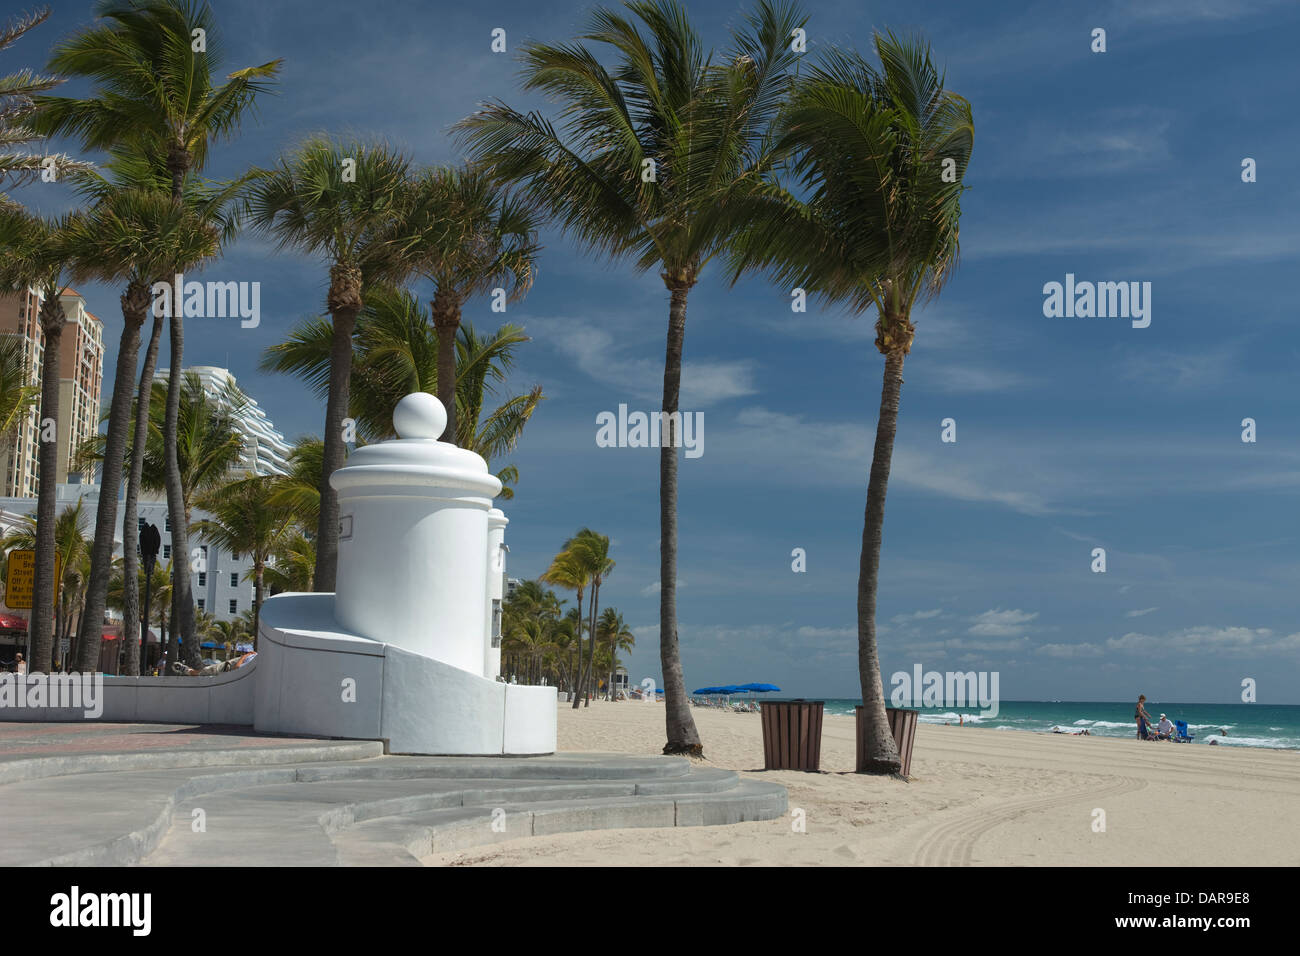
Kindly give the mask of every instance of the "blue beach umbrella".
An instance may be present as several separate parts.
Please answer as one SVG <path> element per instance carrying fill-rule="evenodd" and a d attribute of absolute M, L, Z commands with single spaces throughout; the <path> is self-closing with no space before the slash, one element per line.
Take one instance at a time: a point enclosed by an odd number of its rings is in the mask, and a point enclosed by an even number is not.
<path fill-rule="evenodd" d="M 738 690 L 760 693 L 771 692 L 779 692 L 782 688 L 769 683 L 751 683 L 738 686 Z"/>

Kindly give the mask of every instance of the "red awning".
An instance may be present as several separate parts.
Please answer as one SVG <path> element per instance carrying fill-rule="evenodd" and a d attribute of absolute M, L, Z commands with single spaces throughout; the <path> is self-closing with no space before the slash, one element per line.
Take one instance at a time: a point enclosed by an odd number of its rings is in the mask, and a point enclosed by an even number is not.
<path fill-rule="evenodd" d="M 27 631 L 28 626 L 28 622 L 24 619 L 15 615 L 0 614 L 0 629 L 19 630 Z"/>
<path fill-rule="evenodd" d="M 119 635 L 107 633 L 102 633 L 102 639 L 108 641 L 114 640 L 118 639 Z"/>

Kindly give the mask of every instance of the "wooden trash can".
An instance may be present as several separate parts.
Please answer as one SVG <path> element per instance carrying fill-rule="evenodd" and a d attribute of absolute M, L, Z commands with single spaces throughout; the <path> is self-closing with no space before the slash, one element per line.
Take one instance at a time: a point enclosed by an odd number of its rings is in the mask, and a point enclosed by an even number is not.
<path fill-rule="evenodd" d="M 816 771 L 820 770 L 820 752 L 824 707 L 824 701 L 793 700 L 795 701 L 761 702 L 761 718 L 766 770 L 788 770 Z"/>
<path fill-rule="evenodd" d="M 886 717 L 900 757 L 900 774 L 905 777 L 910 776 L 910 765 L 919 715 L 919 711 L 893 708 L 886 708 Z M 855 709 L 856 767 L 860 773 L 865 763 L 865 739 L 863 731 L 862 717 L 863 707 L 858 705 Z"/>

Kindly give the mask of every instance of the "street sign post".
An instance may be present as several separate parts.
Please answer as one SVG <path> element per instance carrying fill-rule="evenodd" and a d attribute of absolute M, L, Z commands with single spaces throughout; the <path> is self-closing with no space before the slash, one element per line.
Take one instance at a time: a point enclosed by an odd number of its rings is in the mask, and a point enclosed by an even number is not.
<path fill-rule="evenodd" d="M 33 595 L 36 559 L 36 551 L 29 549 L 15 549 L 9 553 L 6 580 L 5 604 L 12 609 L 31 609 L 33 605 Z M 55 602 L 57 603 L 59 588 L 62 576 L 62 556 L 56 553 L 55 560 Z"/>

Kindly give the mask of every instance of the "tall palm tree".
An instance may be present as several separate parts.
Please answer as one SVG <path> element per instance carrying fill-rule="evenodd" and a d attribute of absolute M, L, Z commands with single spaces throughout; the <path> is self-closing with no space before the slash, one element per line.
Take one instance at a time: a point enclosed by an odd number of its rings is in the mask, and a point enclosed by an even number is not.
<path fill-rule="evenodd" d="M 789 38 L 805 18 L 783 0 L 760 0 L 757 11 L 735 35 L 729 56 L 714 64 L 678 0 L 635 0 L 624 5 L 631 16 L 597 7 L 582 39 L 598 45 L 528 43 L 522 50 L 524 88 L 559 101 L 559 127 L 538 113 L 522 113 L 500 102 L 489 103 L 457 126 L 474 159 L 504 181 L 521 183 L 525 197 L 591 250 L 619 259 L 632 259 L 639 270 L 658 268 L 670 297 L 662 407 L 668 425 L 660 453 L 660 656 L 665 689 L 666 753 L 702 753 L 703 748 L 690 711 L 679 651 L 676 608 L 678 420 L 681 370 L 688 296 L 708 262 L 726 247 L 745 219 L 734 200 L 748 194 L 769 165 L 769 131 L 789 85 L 789 70 L 797 58 Z"/>
<path fill-rule="evenodd" d="M 92 173 L 80 177 L 82 194 L 97 203 L 81 221 L 77 240 L 86 250 L 75 277 L 123 283 L 121 301 L 123 324 L 103 452 L 100 483 L 107 491 L 98 510 L 87 602 L 80 639 L 82 667 L 91 667 L 98 659 L 102 617 L 117 523 L 117 507 L 131 422 L 132 393 L 150 394 L 164 317 L 157 307 L 138 392 L 135 380 L 141 333 L 153 300 L 151 290 L 155 282 L 172 279 L 168 270 L 186 271 L 219 254 L 221 238 L 233 229 L 227 203 L 236 187 L 187 184 L 184 203 L 176 204 L 168 194 L 166 169 L 141 155 L 118 151 L 110 165 L 112 180 Z M 138 499 L 144 448 L 137 446 L 132 450 L 122 522 L 125 579 L 133 581 L 138 560 Z M 127 590 L 122 633 L 139 633 L 138 598 Z M 137 643 L 128 640 L 127 674 L 138 674 Z M 134 426 L 142 431 L 148 403 L 137 407 Z"/>
<path fill-rule="evenodd" d="M 621 614 L 613 607 L 607 607 L 602 613 L 597 626 L 597 638 L 606 645 L 610 652 L 609 671 L 607 686 L 607 699 L 613 700 L 613 687 L 617 669 L 619 665 L 618 655 L 619 651 L 630 651 L 635 645 L 635 635 L 628 629 Z"/>
<path fill-rule="evenodd" d="M 348 412 L 356 423 L 358 436 L 372 442 L 394 437 L 391 412 L 401 398 L 416 391 L 438 394 L 438 341 L 416 298 L 407 291 L 380 285 L 367 290 L 364 308 L 356 323 Z M 517 325 L 503 325 L 494 333 L 481 337 L 469 322 L 459 326 L 456 369 L 457 444 L 482 456 L 488 463 L 514 450 L 529 419 L 544 398 L 540 385 L 505 400 L 485 417 L 483 408 L 509 374 L 517 347 L 529 339 Z M 323 318 L 306 320 L 293 328 L 284 342 L 268 347 L 260 366 L 265 370 L 292 374 L 304 379 L 321 398 L 328 389 L 333 332 L 329 321 Z M 496 475 L 503 481 L 502 497 L 512 497 L 508 484 L 519 476 L 510 466 Z"/>
<path fill-rule="evenodd" d="M 593 671 L 596 642 L 595 638 L 598 612 L 599 591 L 604 578 L 614 570 L 615 563 L 609 556 L 609 538 L 584 527 L 564 545 L 564 551 L 585 572 L 590 585 L 590 602 L 588 616 L 587 632 L 590 637 L 586 664 L 581 670 L 581 682 L 584 700 L 589 707 L 589 686 Z M 574 709 L 579 705 L 575 698 Z"/>
<path fill-rule="evenodd" d="M 273 495 L 275 479 L 269 476 L 253 476 L 217 487 L 199 499 L 199 506 L 214 516 L 196 523 L 195 528 L 201 535 L 214 544 L 231 552 L 248 556 L 253 562 L 254 597 L 252 627 L 254 646 L 256 650 L 264 584 L 264 572 L 268 562 L 292 530 L 294 516 L 291 511 L 274 503 Z"/>
<path fill-rule="evenodd" d="M 181 506 L 173 512 L 169 505 L 168 518 L 173 535 L 171 550 L 178 558 L 189 558 L 175 543 L 176 514 L 189 523 L 196 498 L 223 483 L 240 463 L 245 445 L 235 419 L 248 400 L 237 387 L 230 386 L 209 397 L 196 373 L 185 374 L 177 412 L 178 427 L 172 433 L 176 436 L 177 468 L 182 484 Z M 164 491 L 167 486 L 168 461 L 165 435 L 169 389 L 168 381 L 153 382 L 151 400 L 146 407 L 148 426 L 131 434 L 133 460 L 137 453 L 142 454 L 140 488 L 151 491 Z M 102 460 L 107 440 L 105 435 L 94 435 L 80 452 L 83 462 Z M 183 609 L 175 606 L 170 615 L 174 624 L 180 620 Z M 184 632 L 173 626 L 173 634 L 177 641 L 184 641 Z M 138 404 L 132 418 L 140 419 Z M 170 592 L 175 603 L 177 593 L 174 588 Z M 188 662 L 192 652 L 185 651 Z M 126 600 L 132 600 L 128 590 Z"/>
<path fill-rule="evenodd" d="M 363 304 L 363 290 L 374 282 L 401 279 L 409 268 L 394 240 L 393 227 L 406 196 L 409 161 L 384 145 L 334 141 L 319 135 L 309 139 L 270 170 L 262 172 L 247 202 L 250 221 L 257 229 L 276 238 L 282 248 L 293 247 L 328 259 L 330 280 L 325 306 L 331 317 L 331 342 L 317 534 L 317 563 L 314 579 L 317 591 L 335 591 L 338 544 L 338 497 L 328 480 L 346 458 L 344 419 L 348 413 L 354 329 Z"/>
<path fill-rule="evenodd" d="M 867 493 L 858 588 L 859 673 L 865 718 L 866 754 L 863 772 L 892 773 L 899 769 L 899 756 L 887 723 L 877 647 L 875 619 L 885 500 L 897 425 L 904 361 L 916 336 L 910 313 L 917 301 L 937 295 L 954 272 L 959 248 L 960 194 L 973 143 L 973 123 L 969 102 L 946 88 L 927 44 L 920 40 L 876 34 L 877 67 L 856 53 L 834 51 L 800 81 L 784 121 L 776 151 L 788 156 L 807 203 L 771 189 L 744 238 L 736 244 L 733 274 L 754 266 L 767 266 L 780 283 L 799 285 L 858 314 L 876 309 L 876 348 L 885 358 L 881 403 Z"/>
<path fill-rule="evenodd" d="M 25 70 L 0 77 L 0 195 L 7 185 L 21 185 L 40 177 L 45 170 L 52 170 L 56 178 L 90 168 L 88 164 L 72 160 L 64 154 L 45 155 L 16 150 L 36 140 L 39 135 L 28 125 L 34 106 L 34 97 L 56 87 L 63 81 L 59 78 Z M 32 13 L 17 16 L 0 25 L 0 52 L 9 47 L 25 34 L 50 17 L 50 8 L 40 8 Z"/>
<path fill-rule="evenodd" d="M 555 556 L 547 570 L 540 577 L 540 581 L 568 590 L 575 591 L 577 598 L 576 607 L 570 610 L 569 615 L 576 613 L 576 618 L 572 618 L 573 630 L 573 639 L 576 644 L 577 654 L 577 665 L 571 685 L 575 691 L 574 708 L 578 706 L 579 681 L 582 658 L 582 616 L 583 596 L 590 583 L 590 571 L 576 555 L 566 547 Z M 565 621 L 571 620 L 566 616 Z"/>
<path fill-rule="evenodd" d="M 39 96 L 31 126 L 43 134 L 79 135 L 86 149 L 130 149 L 165 167 L 171 183 L 172 202 L 183 205 L 187 174 L 204 169 L 212 141 L 232 138 L 260 92 L 268 90 L 281 65 L 279 60 L 237 70 L 214 82 L 222 56 L 221 37 L 210 6 L 201 0 L 100 0 L 96 21 L 57 45 L 48 67 L 59 76 L 86 79 L 94 85 L 90 98 Z M 181 512 L 182 492 L 174 439 L 180 396 L 180 381 L 174 376 L 168 395 L 167 492 L 174 547 L 188 555 L 187 526 Z M 186 638 L 192 638 L 193 607 L 189 561 L 174 561 L 177 627 Z M 170 367 L 183 369 L 183 321 L 180 308 L 173 308 L 169 317 Z M 195 640 L 185 640 L 185 654 L 192 667 L 199 661 Z M 119 480 L 120 466 L 110 467 L 110 479 Z M 167 274 L 182 271 L 179 261 Z M 204 43 L 194 42 L 200 30 Z"/>
<path fill-rule="evenodd" d="M 67 319 L 61 298 L 65 281 L 79 254 L 69 236 L 74 214 L 51 220 L 32 215 L 13 203 L 0 203 L 0 287 L 26 289 L 35 286 L 41 294 L 39 320 L 43 343 L 39 428 L 39 474 L 36 549 L 31 622 L 32 669 L 43 672 L 50 667 L 54 648 L 55 582 L 55 537 L 58 458 L 57 426 L 60 414 L 61 338 Z"/>
<path fill-rule="evenodd" d="M 532 285 L 539 248 L 537 240 L 537 216 L 529 203 L 506 190 L 482 171 L 453 168 L 438 168 L 422 172 L 408 187 L 414 193 L 408 222 L 413 236 L 404 251 L 416 272 L 432 281 L 435 289 L 430 312 L 437 339 L 438 397 L 447 411 L 447 423 L 442 440 L 458 444 L 456 387 L 458 330 L 466 301 L 499 287 L 511 301 L 521 299 Z M 447 229 L 447 221 L 458 223 L 461 228 Z"/>

